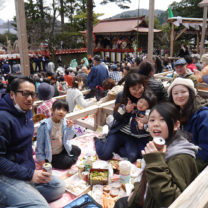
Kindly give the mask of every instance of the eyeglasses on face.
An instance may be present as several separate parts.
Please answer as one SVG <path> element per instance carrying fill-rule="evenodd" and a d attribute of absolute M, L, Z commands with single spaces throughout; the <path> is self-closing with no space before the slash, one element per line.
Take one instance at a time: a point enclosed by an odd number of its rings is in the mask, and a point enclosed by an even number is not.
<path fill-rule="evenodd" d="M 27 97 L 26 98 L 30 96 L 34 99 L 35 97 L 36 99 L 37 94 L 34 92 L 27 91 L 23 91 L 19 90 L 20 91 L 15 91 L 21 93 L 23 97 Z"/>

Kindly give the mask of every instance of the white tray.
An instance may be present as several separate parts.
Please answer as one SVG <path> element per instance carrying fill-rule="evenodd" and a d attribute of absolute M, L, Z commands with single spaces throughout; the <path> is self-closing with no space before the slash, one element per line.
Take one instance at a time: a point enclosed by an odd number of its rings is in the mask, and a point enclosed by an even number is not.
<path fill-rule="evenodd" d="M 89 191 L 90 189 L 90 185 L 88 184 L 83 180 L 79 178 L 78 174 L 76 174 L 70 177 L 65 180 L 66 186 L 66 191 L 67 191 L 76 196 L 79 196 Z"/>

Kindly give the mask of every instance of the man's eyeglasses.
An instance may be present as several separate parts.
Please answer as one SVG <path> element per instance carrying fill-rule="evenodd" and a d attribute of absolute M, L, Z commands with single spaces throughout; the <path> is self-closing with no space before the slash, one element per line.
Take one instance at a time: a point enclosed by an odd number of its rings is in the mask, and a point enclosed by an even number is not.
<path fill-rule="evenodd" d="M 21 90 L 15 92 L 20 92 L 22 95 L 23 96 L 27 98 L 27 97 L 31 96 L 33 99 L 36 98 L 37 94 L 35 92 L 25 91 L 19 91 Z"/>

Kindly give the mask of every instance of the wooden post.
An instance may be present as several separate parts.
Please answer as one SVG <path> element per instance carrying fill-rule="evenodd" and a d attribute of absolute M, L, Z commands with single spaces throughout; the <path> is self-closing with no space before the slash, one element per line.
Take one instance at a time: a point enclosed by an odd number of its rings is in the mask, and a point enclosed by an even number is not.
<path fill-rule="evenodd" d="M 30 75 L 30 66 L 29 61 L 28 44 L 27 35 L 26 24 L 25 11 L 24 4 L 24 0 L 15 0 L 16 16 L 17 25 L 18 37 L 18 43 L 20 54 L 20 61 L 23 75 L 28 76 Z"/>
<path fill-rule="evenodd" d="M 174 25 L 175 24 L 171 23 L 172 25 L 171 26 L 171 30 L 170 43 L 170 57 L 173 57 L 174 45 Z"/>
<path fill-rule="evenodd" d="M 202 56 L 204 52 L 204 46 L 205 38 L 206 30 L 207 22 L 206 24 L 207 16 L 207 6 L 204 6 L 203 17 L 203 25 L 202 30 L 201 41 L 200 52 L 200 56 Z"/>
<path fill-rule="evenodd" d="M 154 35 L 154 30 L 153 32 L 154 28 L 154 4 L 155 0 L 149 0 L 149 24 L 148 39 L 148 60 L 151 61 L 152 61 L 153 53 L 153 49 L 154 45 L 153 47 Z"/>
<path fill-rule="evenodd" d="M 200 37 L 200 33 L 201 32 L 197 31 L 197 35 L 196 46 L 196 50 L 198 54 L 199 52 L 199 47 Z"/>

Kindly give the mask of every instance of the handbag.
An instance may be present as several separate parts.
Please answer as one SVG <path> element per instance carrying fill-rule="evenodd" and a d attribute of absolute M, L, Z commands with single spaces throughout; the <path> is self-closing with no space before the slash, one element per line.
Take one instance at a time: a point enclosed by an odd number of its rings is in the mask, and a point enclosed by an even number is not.
<path fill-rule="evenodd" d="M 81 196 L 68 204 L 69 205 L 64 206 L 64 208 L 102 208 L 102 206 L 95 201 L 90 195 L 86 194 L 85 194 Z"/>

